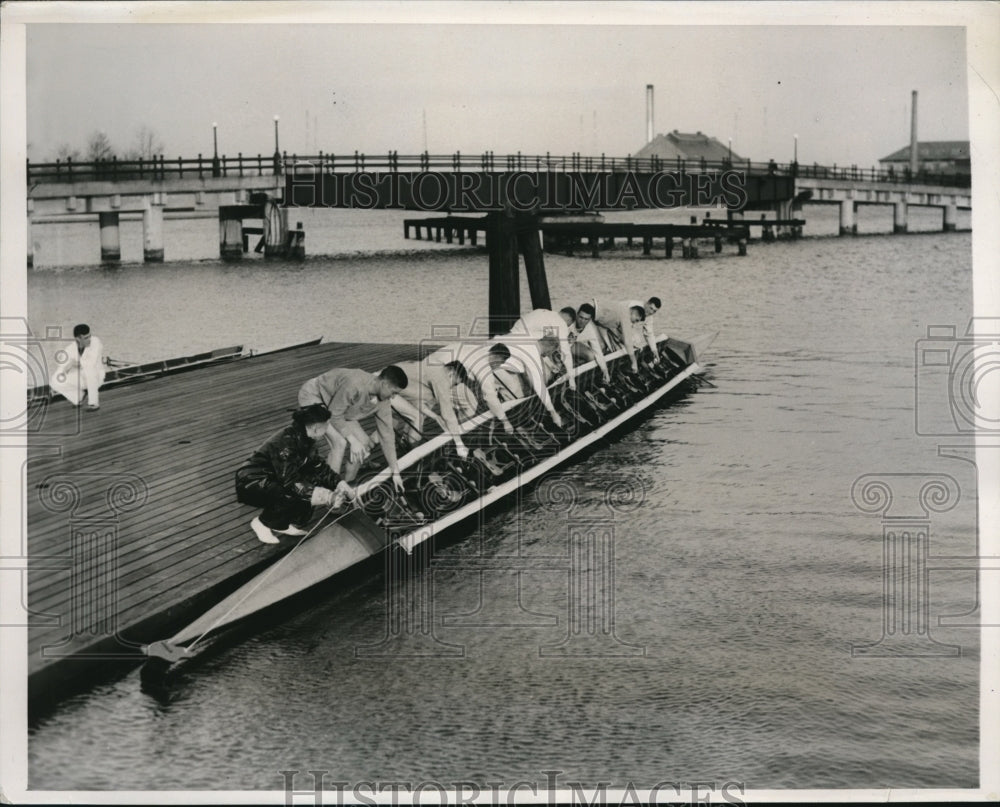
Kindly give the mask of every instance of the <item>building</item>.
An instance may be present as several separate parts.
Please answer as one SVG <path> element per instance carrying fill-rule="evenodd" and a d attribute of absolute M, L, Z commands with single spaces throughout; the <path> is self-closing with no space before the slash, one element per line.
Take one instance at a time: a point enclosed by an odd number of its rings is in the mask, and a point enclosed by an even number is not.
<path fill-rule="evenodd" d="M 716 139 L 699 131 L 695 133 L 680 133 L 676 129 L 671 132 L 657 135 L 636 153 L 636 157 L 643 158 L 657 157 L 665 161 L 674 161 L 679 158 L 686 161 L 699 161 L 703 159 L 709 163 L 720 163 L 725 160 L 731 158 L 733 162 L 742 162 L 742 158 L 735 152 L 731 152 L 728 144 L 722 143 Z"/>
<path fill-rule="evenodd" d="M 949 174 L 971 174 L 970 141 L 928 141 L 917 143 L 918 170 Z M 879 160 L 880 167 L 884 170 L 892 169 L 896 173 L 904 173 L 910 166 L 911 147 L 908 145 Z"/>

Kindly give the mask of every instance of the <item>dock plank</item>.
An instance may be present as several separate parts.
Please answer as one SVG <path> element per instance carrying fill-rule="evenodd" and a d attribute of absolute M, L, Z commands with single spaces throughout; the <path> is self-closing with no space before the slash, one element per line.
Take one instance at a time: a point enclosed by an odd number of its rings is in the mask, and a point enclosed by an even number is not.
<path fill-rule="evenodd" d="M 33 613 L 59 616 L 58 622 L 38 617 L 29 620 L 29 691 L 33 679 L 47 686 L 60 680 L 59 665 L 109 639 L 106 626 L 115 624 L 118 634 L 138 643 L 163 637 L 136 629 L 183 614 L 187 605 L 202 599 L 215 589 L 285 549 L 258 543 L 247 525 L 256 509 L 235 502 L 233 472 L 263 440 L 289 422 L 289 412 L 297 406 L 297 391 L 304 381 L 337 365 L 375 371 L 392 362 L 418 359 L 428 348 L 415 344 L 325 343 L 271 355 L 265 354 L 105 391 L 99 413 L 81 411 L 60 400 L 47 404 L 41 429 L 29 437 L 27 472 L 28 606 Z M 125 498 L 109 503 L 107 493 L 111 485 L 134 481 L 144 483 L 147 495 L 141 504 Z M 83 556 L 76 544 L 76 568 L 71 568 L 75 545 L 89 530 L 90 554 Z M 44 655 L 43 648 L 58 645 L 59 656 Z"/>

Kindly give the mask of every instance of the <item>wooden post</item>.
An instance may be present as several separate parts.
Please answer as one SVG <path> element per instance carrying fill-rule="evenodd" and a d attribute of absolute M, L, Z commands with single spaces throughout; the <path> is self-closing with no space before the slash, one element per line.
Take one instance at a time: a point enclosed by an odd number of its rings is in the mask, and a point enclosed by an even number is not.
<path fill-rule="evenodd" d="M 643 236 L 643 255 L 650 255 L 652 246 L 652 236 Z"/>
<path fill-rule="evenodd" d="M 908 211 L 908 204 L 904 201 L 898 201 L 894 203 L 894 215 L 893 232 L 897 234 L 906 233 L 908 229 L 907 215 Z"/>
<path fill-rule="evenodd" d="M 282 257 L 286 255 L 287 247 L 288 221 L 287 208 L 280 208 L 274 199 L 268 199 L 264 205 L 263 219 L 264 225 L 264 251 L 265 257 Z"/>
<path fill-rule="evenodd" d="M 956 230 L 957 207 L 954 203 L 943 206 L 943 232 L 952 232 Z"/>
<path fill-rule="evenodd" d="M 508 332 L 520 315 L 520 288 L 518 264 L 517 237 L 513 218 L 508 211 L 488 213 L 489 257 L 489 335 L 493 336 Z"/>
<path fill-rule="evenodd" d="M 855 217 L 855 203 L 853 197 L 842 200 L 840 204 L 839 229 L 840 235 L 851 235 L 857 233 L 857 229 Z"/>
<path fill-rule="evenodd" d="M 544 263 L 544 256 L 540 240 L 540 234 L 534 219 L 528 220 L 526 216 L 518 230 L 517 240 L 519 249 L 524 258 L 524 263 L 532 305 L 533 309 L 542 308 L 551 310 L 551 303 Z"/>

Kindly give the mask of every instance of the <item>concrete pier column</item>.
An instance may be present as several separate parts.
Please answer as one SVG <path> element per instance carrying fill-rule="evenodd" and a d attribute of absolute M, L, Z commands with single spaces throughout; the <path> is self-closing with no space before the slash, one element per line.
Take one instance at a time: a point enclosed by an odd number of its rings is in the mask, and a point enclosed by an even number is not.
<path fill-rule="evenodd" d="M 957 210 L 957 206 L 954 204 L 944 205 L 943 212 L 943 231 L 948 232 L 952 232 L 956 230 Z"/>
<path fill-rule="evenodd" d="M 159 263 L 164 261 L 163 218 L 163 213 L 165 204 L 163 194 L 157 193 L 144 198 L 143 223 L 143 233 L 144 261 L 148 263 Z"/>
<path fill-rule="evenodd" d="M 241 260 L 244 248 L 243 237 L 243 224 L 239 213 L 234 211 L 232 206 L 219 206 L 219 222 L 220 256 L 223 260 Z"/>
<path fill-rule="evenodd" d="M 839 225 L 840 235 L 853 235 L 857 233 L 855 202 L 851 197 L 840 202 L 840 223 Z"/>
<path fill-rule="evenodd" d="M 288 210 L 279 206 L 275 200 L 269 199 L 264 203 L 264 215 L 263 224 L 265 244 L 264 249 L 265 257 L 280 257 L 286 255 L 286 250 L 288 227 Z"/>
<path fill-rule="evenodd" d="M 297 222 L 296 229 L 288 232 L 288 257 L 295 260 L 305 260 L 305 234 L 302 222 Z"/>
<path fill-rule="evenodd" d="M 907 221 L 907 217 L 908 207 L 906 201 L 898 201 L 894 203 L 894 214 L 893 233 L 906 233 L 908 228 Z"/>
<path fill-rule="evenodd" d="M 117 211 L 99 213 L 101 259 L 102 263 L 117 263 L 121 261 L 119 215 Z"/>

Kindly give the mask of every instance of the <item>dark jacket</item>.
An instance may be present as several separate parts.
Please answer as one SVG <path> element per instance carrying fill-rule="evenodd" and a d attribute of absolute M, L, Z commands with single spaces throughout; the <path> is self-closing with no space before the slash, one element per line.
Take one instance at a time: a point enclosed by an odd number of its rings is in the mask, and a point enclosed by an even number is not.
<path fill-rule="evenodd" d="M 309 500 L 316 485 L 333 490 L 342 479 L 323 460 L 318 453 L 315 441 L 306 434 L 304 427 L 292 424 L 269 438 L 236 472 L 236 486 L 238 495 L 242 489 L 253 488 L 268 495 L 279 496 L 284 495 Z"/>

